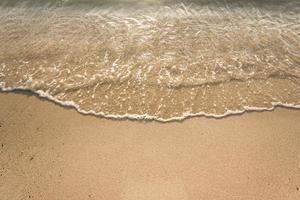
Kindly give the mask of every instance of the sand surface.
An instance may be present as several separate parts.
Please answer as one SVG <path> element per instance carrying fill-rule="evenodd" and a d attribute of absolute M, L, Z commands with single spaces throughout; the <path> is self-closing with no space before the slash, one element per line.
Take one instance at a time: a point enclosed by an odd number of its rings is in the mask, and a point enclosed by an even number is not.
<path fill-rule="evenodd" d="M 300 198 L 300 111 L 288 109 L 279 108 L 271 112 L 253 112 L 221 119 L 215 119 L 202 117 L 189 119 L 182 122 L 163 123 L 153 122 L 121 120 L 109 120 L 92 116 L 85 116 L 72 109 L 65 108 L 48 101 L 29 95 L 10 93 L 0 93 L 0 200 L 40 199 L 51 200 L 85 200 L 89 199 L 108 200 L 230 200 L 237 199 L 250 200 L 295 200 Z"/>

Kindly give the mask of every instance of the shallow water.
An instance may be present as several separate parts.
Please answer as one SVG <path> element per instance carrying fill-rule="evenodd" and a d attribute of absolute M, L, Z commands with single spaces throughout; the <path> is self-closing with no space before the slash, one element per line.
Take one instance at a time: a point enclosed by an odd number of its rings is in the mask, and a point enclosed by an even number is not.
<path fill-rule="evenodd" d="M 262 109 L 271 109 L 277 105 L 300 107 L 300 19 L 299 4 L 295 3 L 270 5 L 265 8 L 253 6 L 234 6 L 230 3 L 223 6 L 208 4 L 175 4 L 154 3 L 141 6 L 115 5 L 98 6 L 90 8 L 73 5 L 47 6 L 31 6 L 17 5 L 0 7 L 0 86 L 4 91 L 19 88 L 30 90 L 65 105 L 72 105 L 82 112 L 111 117 L 149 118 L 163 120 L 182 119 L 189 116 L 204 115 L 219 117 L 233 113 L 239 113 L 245 110 Z"/>

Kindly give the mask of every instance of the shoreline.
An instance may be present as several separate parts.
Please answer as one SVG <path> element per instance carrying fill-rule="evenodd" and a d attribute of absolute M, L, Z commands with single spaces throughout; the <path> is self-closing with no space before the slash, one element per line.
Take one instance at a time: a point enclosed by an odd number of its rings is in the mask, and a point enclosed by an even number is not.
<path fill-rule="evenodd" d="M 272 107 L 263 107 L 243 106 L 244 110 L 237 110 L 235 111 L 231 110 L 227 110 L 226 113 L 218 115 L 203 112 L 197 113 L 183 113 L 183 116 L 179 117 L 174 117 L 165 119 L 150 115 L 146 114 L 142 115 L 136 114 L 129 114 L 121 115 L 107 114 L 100 112 L 94 112 L 93 110 L 87 111 L 80 109 L 79 105 L 71 101 L 61 101 L 57 99 L 49 94 L 41 90 L 36 91 L 26 88 L 19 87 L 17 88 L 6 88 L 0 87 L 0 93 L 6 93 L 21 94 L 29 96 L 36 96 L 37 98 L 51 102 L 62 107 L 74 109 L 79 113 L 84 115 L 88 115 L 111 120 L 123 120 L 140 121 L 138 120 L 147 121 L 155 121 L 163 123 L 176 122 L 184 121 L 193 118 L 203 117 L 208 118 L 221 119 L 235 115 L 242 115 L 246 113 L 257 112 L 273 111 L 278 108 L 282 108 L 296 110 L 300 110 L 300 105 L 287 104 L 280 102 L 271 102 Z"/>
<path fill-rule="evenodd" d="M 300 195 L 300 142 L 299 138 L 300 128 L 300 111 L 293 109 L 278 108 L 270 112 L 250 112 L 221 119 L 217 119 L 202 117 L 191 118 L 180 122 L 162 123 L 156 121 L 114 120 L 79 114 L 75 109 L 58 106 L 53 103 L 33 95 L 28 95 L 12 93 L 0 93 L 0 199 L 6 200 L 23 199 L 59 199 L 136 200 L 162 199 L 187 200 L 205 199 L 209 200 L 256 199 L 270 199 L 274 200 L 291 199 L 298 199 Z"/>

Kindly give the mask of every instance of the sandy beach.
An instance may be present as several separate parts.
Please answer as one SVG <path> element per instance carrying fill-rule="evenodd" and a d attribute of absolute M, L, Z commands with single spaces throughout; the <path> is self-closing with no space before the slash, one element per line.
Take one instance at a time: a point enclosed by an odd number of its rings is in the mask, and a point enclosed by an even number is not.
<path fill-rule="evenodd" d="M 278 108 L 274 111 L 254 112 L 218 119 L 199 117 L 188 119 L 182 122 L 161 123 L 153 121 L 110 120 L 93 116 L 85 116 L 70 108 L 65 108 L 48 101 L 29 94 L 7 93 L 0 93 L 0 200 L 38 199 L 53 200 L 65 200 L 69 199 L 84 200 L 88 199 L 109 200 L 228 200 L 238 199 L 249 200 L 265 199 L 274 200 L 293 200 L 300 199 L 300 110 Z"/>
<path fill-rule="evenodd" d="M 300 200 L 300 195 L 300 0 L 61 0 L 1 0 L 0 5 L 0 200 Z"/>

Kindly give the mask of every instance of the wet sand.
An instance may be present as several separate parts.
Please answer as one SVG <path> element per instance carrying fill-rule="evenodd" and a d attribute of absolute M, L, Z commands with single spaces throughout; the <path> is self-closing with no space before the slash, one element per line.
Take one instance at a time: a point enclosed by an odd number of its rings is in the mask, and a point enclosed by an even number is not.
<path fill-rule="evenodd" d="M 10 93 L 0 93 L 0 200 L 36 199 L 55 200 L 75 199 L 80 200 L 92 199 L 103 200 L 194 200 L 204 199 L 209 200 L 244 199 L 296 200 L 300 198 L 300 110 L 278 108 L 270 112 L 252 112 L 220 119 L 198 117 L 179 122 L 166 123 L 122 120 L 110 120 L 92 116 L 87 116 L 80 114 L 73 109 L 65 108 L 48 101 L 29 95 Z"/>

